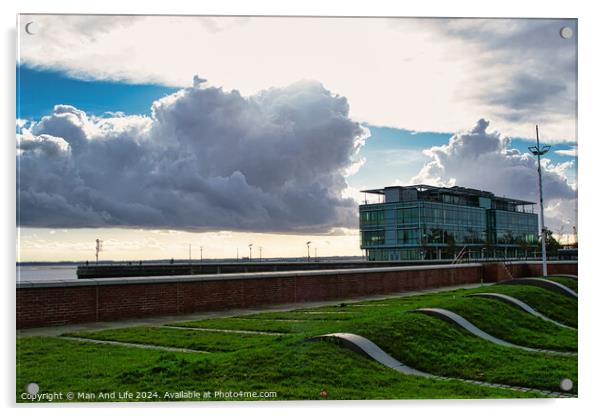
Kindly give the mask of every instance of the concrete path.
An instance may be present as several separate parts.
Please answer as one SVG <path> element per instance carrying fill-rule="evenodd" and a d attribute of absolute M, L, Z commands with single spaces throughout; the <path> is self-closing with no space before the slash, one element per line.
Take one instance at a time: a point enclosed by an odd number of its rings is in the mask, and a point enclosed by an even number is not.
<path fill-rule="evenodd" d="M 475 293 L 467 296 L 471 297 L 475 297 L 492 298 L 506 303 L 516 307 L 532 315 L 554 324 L 561 327 L 573 330 L 576 330 L 576 328 L 563 324 L 552 319 L 540 313 L 521 300 L 515 298 L 504 294 L 496 293 Z"/>
<path fill-rule="evenodd" d="M 301 311 L 298 313 L 309 314 L 319 315 L 322 314 L 334 314 L 351 315 L 356 313 L 357 312 L 341 311 Z"/>
<path fill-rule="evenodd" d="M 577 397 L 568 393 L 563 393 L 537 389 L 526 387 L 514 386 L 459 378 L 439 376 L 421 371 L 408 366 L 400 362 L 385 352 L 373 342 L 362 336 L 350 333 L 332 333 L 310 338 L 310 340 L 322 340 L 333 341 L 342 346 L 357 352 L 382 364 L 387 367 L 406 375 L 419 376 L 440 380 L 453 381 L 457 381 L 487 387 L 507 389 L 519 392 L 531 392 L 538 393 L 547 397 Z"/>
<path fill-rule="evenodd" d="M 472 284 L 460 285 L 413 291 L 399 292 L 358 297 L 350 299 L 341 299 L 326 301 L 292 303 L 276 305 L 268 305 L 258 308 L 234 309 L 219 311 L 200 312 L 189 314 L 169 315 L 117 321 L 99 322 L 92 322 L 88 323 L 25 329 L 17 329 L 17 336 L 56 336 L 73 332 L 122 328 L 138 326 L 153 326 L 179 322 L 203 320 L 226 317 L 231 317 L 254 314 L 264 312 L 284 312 L 299 309 L 305 309 L 318 307 L 339 305 L 344 302 L 350 306 L 355 303 L 373 300 L 380 300 L 457 290 L 458 289 L 471 289 L 489 285 L 491 284 Z"/>
<path fill-rule="evenodd" d="M 384 307 L 391 306 L 391 304 L 385 303 L 374 303 L 370 304 L 352 304 L 347 306 L 356 307 Z"/>
<path fill-rule="evenodd" d="M 532 352 L 547 353 L 556 355 L 571 356 L 576 356 L 577 354 L 573 352 L 556 351 L 544 349 L 533 348 L 519 345 L 508 342 L 495 337 L 480 329 L 461 316 L 449 310 L 437 308 L 420 308 L 412 312 L 422 313 L 442 319 L 455 324 L 461 327 L 476 336 L 485 340 L 505 347 L 516 348 Z"/>
<path fill-rule="evenodd" d="M 181 330 L 187 330 L 209 332 L 229 333 L 242 334 L 257 335 L 276 336 L 280 336 L 291 335 L 290 333 L 276 332 L 258 331 L 246 330 L 224 329 L 210 328 L 190 327 L 170 325 L 164 325 L 157 328 L 167 328 Z"/>
<path fill-rule="evenodd" d="M 133 343 L 117 341 L 105 340 L 101 340 L 88 338 L 67 336 L 61 336 L 57 339 L 63 339 L 81 342 L 121 346 L 165 351 L 172 352 L 195 353 L 208 354 L 208 351 L 197 350 L 182 348 L 161 346 L 150 344 Z"/>
<path fill-rule="evenodd" d="M 574 291 L 566 286 L 554 281 L 541 278 L 515 278 L 517 279 L 506 280 L 497 284 L 524 284 L 537 286 L 549 289 L 557 292 L 571 297 L 578 298 L 578 294 Z"/>

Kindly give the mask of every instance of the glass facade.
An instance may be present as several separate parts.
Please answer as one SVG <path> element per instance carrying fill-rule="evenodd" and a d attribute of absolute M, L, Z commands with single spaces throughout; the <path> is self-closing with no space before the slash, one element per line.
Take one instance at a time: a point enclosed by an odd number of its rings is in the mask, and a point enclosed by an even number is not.
<path fill-rule="evenodd" d="M 491 194 L 469 189 L 463 194 L 464 189 L 428 187 L 428 192 L 415 192 L 410 201 L 397 200 L 396 195 L 387 188 L 388 201 L 376 204 L 360 205 L 360 220 L 361 248 L 365 250 L 369 260 L 383 261 L 392 260 L 448 259 L 456 257 L 460 253 L 471 258 L 494 257 L 509 258 L 530 256 L 536 249 L 538 234 L 538 216 L 533 213 L 520 211 L 516 208 L 532 204 L 527 202 L 495 197 Z M 450 189 L 454 192 L 445 193 Z M 406 186 L 398 189 L 405 190 Z"/>

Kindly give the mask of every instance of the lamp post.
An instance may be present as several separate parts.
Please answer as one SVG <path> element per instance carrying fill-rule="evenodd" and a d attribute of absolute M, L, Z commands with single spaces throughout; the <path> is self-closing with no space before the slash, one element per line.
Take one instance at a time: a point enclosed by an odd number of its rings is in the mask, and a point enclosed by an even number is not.
<path fill-rule="evenodd" d="M 203 246 L 200 246 L 200 261 L 202 264 L 203 258 Z"/>
<path fill-rule="evenodd" d="M 262 260 L 262 246 L 259 246 L 259 262 L 263 261 Z"/>
<path fill-rule="evenodd" d="M 309 263 L 310 260 L 310 247 L 311 241 L 309 241 L 306 243 L 307 247 L 307 259 Z"/>
<path fill-rule="evenodd" d="M 99 252 L 102 251 L 102 240 L 98 239 L 96 239 L 96 250 L 95 254 L 96 258 L 96 262 L 98 265 L 99 257 Z"/>
<path fill-rule="evenodd" d="M 542 187 L 541 160 L 541 156 L 545 154 L 549 151 L 551 146 L 547 145 L 540 146 L 538 130 L 538 126 L 536 124 L 536 134 L 537 146 L 533 146 L 529 147 L 529 151 L 535 156 L 537 156 L 538 168 L 539 192 L 540 213 L 541 223 L 541 228 L 542 262 L 543 276 L 547 277 L 546 239 L 544 220 L 543 192 Z"/>
<path fill-rule="evenodd" d="M 253 244 L 252 243 L 248 245 L 249 249 L 249 262 L 251 262 L 252 256 L 252 248 Z"/>

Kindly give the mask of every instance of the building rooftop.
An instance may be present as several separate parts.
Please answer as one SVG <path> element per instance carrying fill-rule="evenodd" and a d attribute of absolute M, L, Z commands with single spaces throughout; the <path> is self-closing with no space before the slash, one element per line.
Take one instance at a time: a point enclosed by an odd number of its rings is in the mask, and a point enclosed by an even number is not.
<path fill-rule="evenodd" d="M 392 186 L 379 189 L 363 190 L 361 192 L 367 194 L 371 194 L 386 195 L 388 192 L 397 190 L 400 194 L 404 191 L 412 192 L 416 190 L 416 197 L 411 199 L 426 200 L 432 200 L 436 201 L 441 199 L 442 195 L 450 195 L 460 197 L 466 201 L 471 200 L 478 200 L 478 198 L 488 198 L 497 205 L 506 205 L 506 207 L 514 207 L 532 205 L 536 203 L 528 201 L 511 198 L 496 196 L 492 192 L 458 186 L 448 187 L 439 187 L 421 184 L 416 185 L 402 186 Z"/>

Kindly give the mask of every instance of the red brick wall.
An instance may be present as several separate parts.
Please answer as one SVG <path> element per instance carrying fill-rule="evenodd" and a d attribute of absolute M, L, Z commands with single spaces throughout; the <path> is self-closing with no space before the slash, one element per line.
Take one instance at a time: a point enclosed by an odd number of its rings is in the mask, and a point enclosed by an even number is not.
<path fill-rule="evenodd" d="M 164 315 L 172 315 L 206 311 L 253 307 L 261 305 L 354 298 L 352 297 L 399 292 L 480 282 L 482 277 L 487 281 L 505 280 L 505 275 L 498 265 L 489 264 L 482 266 L 415 268 L 403 268 L 334 273 L 330 271 L 291 273 L 255 278 L 234 278 L 222 277 L 218 280 L 205 279 L 167 282 L 154 283 L 151 279 L 144 283 L 102 284 L 86 286 L 18 287 L 16 295 L 16 318 L 17 328 L 25 328 L 99 321 L 106 321 Z M 550 267 L 551 273 L 577 274 L 576 264 L 571 267 Z M 535 265 L 521 264 L 516 266 L 521 273 L 530 273 L 536 270 Z"/>
<path fill-rule="evenodd" d="M 548 275 L 559 274 L 565 274 L 578 275 L 578 266 L 576 262 L 574 263 L 551 263 L 547 265 Z M 525 276 L 538 276 L 542 275 L 542 265 L 533 263 L 531 264 L 526 264 L 527 270 Z"/>

